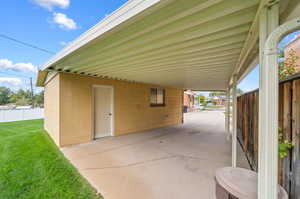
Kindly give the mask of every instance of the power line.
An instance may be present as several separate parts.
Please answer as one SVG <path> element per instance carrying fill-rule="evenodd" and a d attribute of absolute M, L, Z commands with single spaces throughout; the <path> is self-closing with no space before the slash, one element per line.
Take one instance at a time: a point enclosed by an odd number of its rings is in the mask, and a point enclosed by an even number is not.
<path fill-rule="evenodd" d="M 45 52 L 49 54 L 55 54 L 55 52 L 50 51 L 46 49 L 42 48 L 32 44 L 25 42 L 22 41 L 6 35 L 2 34 L 0 34 L 0 38 L 1 37 L 8 40 L 13 41 L 17 43 L 21 44 L 25 46 L 33 48 L 37 50 L 39 50 Z"/>
<path fill-rule="evenodd" d="M 10 75 L 17 78 L 21 76 L 22 77 L 26 79 L 22 80 L 23 81 L 25 82 L 20 85 L 14 85 L 17 87 L 21 89 L 25 89 L 30 90 L 31 94 L 31 96 L 33 96 L 34 90 L 33 91 L 32 77 L 21 75 L 17 75 L 13 74 L 0 71 L 0 77 L 1 79 L 1 74 Z M 27 88 L 29 87 L 30 89 Z"/>

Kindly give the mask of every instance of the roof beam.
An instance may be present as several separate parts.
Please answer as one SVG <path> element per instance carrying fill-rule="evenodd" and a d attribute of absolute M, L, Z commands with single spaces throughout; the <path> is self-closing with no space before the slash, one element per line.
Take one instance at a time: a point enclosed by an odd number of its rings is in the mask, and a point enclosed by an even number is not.
<path fill-rule="evenodd" d="M 229 84 L 231 84 L 233 79 L 233 76 L 236 74 L 240 76 L 240 77 L 244 75 L 239 73 L 242 67 L 244 67 L 244 65 L 250 53 L 258 42 L 258 37 L 259 17 L 262 10 L 268 3 L 269 0 L 261 0 L 258 8 L 253 22 L 250 29 L 244 46 L 242 50 L 237 63 L 235 66 L 234 72 L 233 73 L 229 80 Z M 240 81 L 240 79 L 237 80 Z M 276 1 L 278 0 L 274 0 Z"/>
<path fill-rule="evenodd" d="M 238 56 L 240 51 L 240 48 L 236 47 L 237 48 L 232 48 L 227 51 L 210 51 L 206 53 L 204 51 L 203 53 L 191 54 L 176 56 L 169 57 L 161 59 L 157 59 L 157 60 L 153 59 L 148 61 L 143 62 L 143 60 L 139 60 L 138 62 L 132 62 L 132 64 L 127 62 L 123 62 L 123 64 L 120 63 L 115 65 L 105 65 L 105 68 L 100 67 L 102 66 L 91 68 L 88 70 L 83 70 L 83 72 L 87 72 L 87 73 L 99 71 L 104 72 L 115 70 L 120 70 L 130 68 L 136 67 L 142 70 L 146 69 L 151 68 L 154 66 L 165 66 L 166 64 L 175 63 L 180 63 L 188 61 L 191 62 L 199 60 L 204 62 L 212 58 L 216 58 L 216 59 L 230 56 L 232 57 L 233 55 Z"/>
<path fill-rule="evenodd" d="M 154 70 L 162 68 L 162 67 L 166 69 L 170 66 L 172 68 L 179 65 L 179 68 L 183 69 L 186 67 L 184 66 L 189 67 L 189 65 L 193 64 L 197 64 L 199 65 L 209 63 L 211 63 L 211 65 L 218 64 L 218 62 L 230 60 L 235 62 L 238 57 L 238 53 L 235 53 L 235 56 L 227 56 L 210 58 L 204 59 L 200 58 L 192 60 L 173 60 L 169 62 L 148 64 L 145 66 L 141 65 L 138 67 L 133 68 L 133 67 L 129 65 L 125 68 L 126 67 L 114 68 L 113 70 L 108 71 L 111 72 L 117 71 L 123 73 L 130 72 L 128 73 L 135 72 L 138 70 L 141 70 L 141 72 L 147 72 L 150 68 L 150 70 Z M 102 73 L 102 71 L 100 68 L 99 70 L 95 70 L 94 73 L 99 74 L 97 73 Z M 106 71 L 107 72 L 103 72 L 104 74 L 108 72 Z"/>
<path fill-rule="evenodd" d="M 170 35 L 165 38 L 160 40 L 152 41 L 150 43 L 146 43 L 142 42 L 137 45 L 133 46 L 132 45 L 128 46 L 123 46 L 113 51 L 105 51 L 98 54 L 93 53 L 88 56 L 91 58 L 81 58 L 81 60 L 78 60 L 79 57 L 75 57 L 69 60 L 72 64 L 76 63 L 83 65 L 88 66 L 92 62 L 97 61 L 101 63 L 101 59 L 107 62 L 117 59 L 125 58 L 133 56 L 151 51 L 160 49 L 170 45 L 175 45 L 182 42 L 186 42 L 200 37 L 204 37 L 215 33 L 238 27 L 241 25 L 246 24 L 251 22 L 253 18 L 253 10 L 252 9 L 242 12 L 228 16 L 222 18 L 222 19 L 218 20 L 213 23 L 208 23 L 199 27 L 195 27 L 194 31 L 186 30 L 180 33 L 174 35 Z M 61 64 L 66 66 L 70 65 L 67 61 Z M 226 21 L 226 23 L 223 22 Z"/>
<path fill-rule="evenodd" d="M 219 71 L 223 71 L 231 67 L 235 60 L 225 59 L 224 60 L 220 60 L 215 63 L 211 62 L 197 63 L 190 64 L 188 67 L 182 67 L 182 65 L 180 64 L 174 65 L 176 64 L 169 65 L 169 67 L 162 69 L 152 70 L 148 70 L 145 72 L 150 73 L 165 72 L 174 71 L 178 72 L 178 70 L 181 70 L 183 72 L 187 72 L 206 71 L 214 71 L 215 69 L 219 69 Z M 122 73 L 124 75 L 131 75 L 140 74 L 144 72 L 138 71 L 122 71 L 120 72 L 116 72 L 104 73 L 107 74 L 118 74 Z"/>
<path fill-rule="evenodd" d="M 148 59 L 157 59 L 171 55 L 177 55 L 183 53 L 191 53 L 196 51 L 207 50 L 213 48 L 221 48 L 225 45 L 231 45 L 234 47 L 238 43 L 243 42 L 246 36 L 246 30 L 248 26 L 242 26 L 236 30 L 222 31 L 208 37 L 203 37 L 199 39 L 189 42 L 175 45 L 168 45 L 168 46 L 142 53 L 139 53 L 136 55 L 123 58 L 115 57 L 112 61 L 110 58 L 102 60 L 98 59 L 91 63 L 86 63 L 84 64 L 80 63 L 67 67 L 62 67 L 64 70 L 69 69 L 76 68 L 77 70 L 81 70 L 90 69 L 94 67 L 100 66 L 103 64 L 108 67 L 111 65 L 119 63 L 123 64 L 126 62 L 134 64 L 136 60 L 143 60 L 144 64 Z"/>

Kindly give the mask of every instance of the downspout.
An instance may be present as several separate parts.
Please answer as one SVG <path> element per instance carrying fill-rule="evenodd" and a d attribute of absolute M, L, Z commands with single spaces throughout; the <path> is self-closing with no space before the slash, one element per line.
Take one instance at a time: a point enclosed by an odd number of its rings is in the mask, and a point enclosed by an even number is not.
<path fill-rule="evenodd" d="M 258 185 L 258 199 L 276 199 L 278 193 L 277 176 L 278 168 L 277 164 L 278 158 L 278 53 L 277 46 L 280 40 L 286 35 L 300 28 L 300 16 L 281 25 L 271 32 L 266 41 L 264 47 L 261 67 L 266 74 L 261 81 L 264 82 L 261 86 L 260 91 L 260 97 L 259 140 L 259 152 Z"/>

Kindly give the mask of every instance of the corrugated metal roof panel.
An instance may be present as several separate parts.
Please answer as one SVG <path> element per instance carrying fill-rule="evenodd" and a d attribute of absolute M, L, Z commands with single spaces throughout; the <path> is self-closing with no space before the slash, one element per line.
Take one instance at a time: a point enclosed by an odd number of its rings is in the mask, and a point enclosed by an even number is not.
<path fill-rule="evenodd" d="M 162 1 L 146 0 L 130 1 L 127 11 L 135 10 L 135 14 L 127 14 L 125 5 L 121 10 L 124 21 L 120 22 L 105 32 L 100 27 L 103 22 L 96 26 L 80 38 L 74 41 L 71 46 L 57 55 L 46 64 L 44 69 L 79 73 L 90 75 L 95 75 L 161 85 L 183 88 L 206 90 L 222 90 L 226 88 L 243 48 L 259 6 L 259 0 L 168 0 Z M 111 18 L 111 23 L 117 19 Z M 138 13 L 137 9 L 142 9 Z M 116 13 L 114 15 L 121 16 Z M 86 40 L 90 35 L 90 39 Z"/>

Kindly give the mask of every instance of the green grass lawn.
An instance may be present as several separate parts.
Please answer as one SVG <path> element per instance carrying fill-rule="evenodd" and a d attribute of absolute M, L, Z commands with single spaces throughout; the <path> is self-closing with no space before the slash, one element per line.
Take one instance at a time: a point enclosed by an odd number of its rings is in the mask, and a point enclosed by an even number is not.
<path fill-rule="evenodd" d="M 100 199 L 101 197 L 96 195 L 95 190 L 88 184 L 86 180 L 82 178 L 75 168 L 65 158 L 43 129 L 43 120 L 33 120 L 29 121 L 25 121 L 0 123 L 0 199 L 72 199 Z"/>

